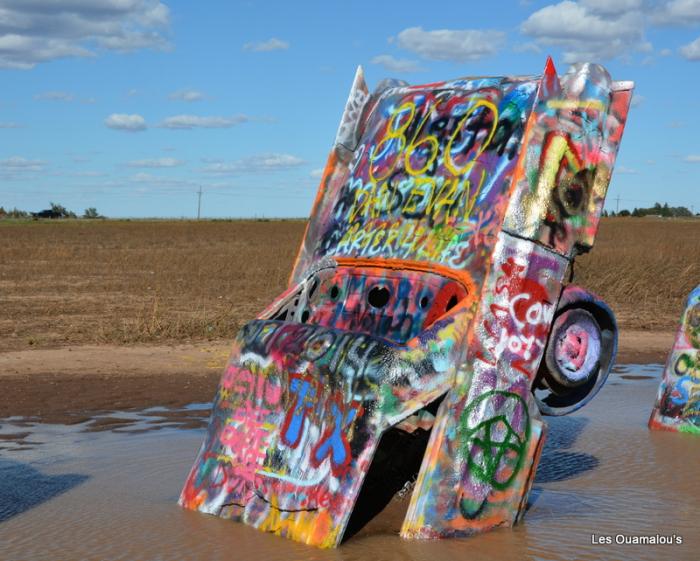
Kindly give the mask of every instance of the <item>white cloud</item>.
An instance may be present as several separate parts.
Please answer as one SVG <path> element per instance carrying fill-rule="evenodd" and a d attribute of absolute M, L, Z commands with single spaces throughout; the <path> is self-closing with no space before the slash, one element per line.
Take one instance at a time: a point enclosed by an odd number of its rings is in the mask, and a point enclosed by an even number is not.
<path fill-rule="evenodd" d="M 533 13 L 520 26 L 521 32 L 534 38 L 538 45 L 545 47 L 555 46 L 564 49 L 564 62 L 573 62 L 583 60 L 594 61 L 615 58 L 631 51 L 650 52 L 651 46 L 644 38 L 645 19 L 642 11 L 630 9 L 626 4 L 634 4 L 633 0 L 626 1 L 624 8 L 605 8 L 608 4 L 601 1 L 587 1 L 577 2 L 566 0 L 557 4 L 547 6 Z"/>
<path fill-rule="evenodd" d="M 684 162 L 691 163 L 700 163 L 700 155 L 689 155 L 684 158 Z"/>
<path fill-rule="evenodd" d="M 666 57 L 672 55 L 673 52 L 672 49 L 668 48 L 664 48 L 659 51 L 659 55 L 663 57 Z"/>
<path fill-rule="evenodd" d="M 94 56 L 94 52 L 73 44 L 69 40 L 28 37 L 16 34 L 7 33 L 3 34 L 0 26 L 0 68 L 30 69 L 39 63 L 61 58 L 74 57 L 85 57 Z"/>
<path fill-rule="evenodd" d="M 150 173 L 140 172 L 133 175 L 129 178 L 130 182 L 141 184 L 149 184 L 153 186 L 164 187 L 190 187 L 198 185 L 197 183 L 191 180 L 187 179 L 168 177 L 158 176 Z"/>
<path fill-rule="evenodd" d="M 680 48 L 680 52 L 682 56 L 688 60 L 693 61 L 700 60 L 700 36 L 692 42 Z"/>
<path fill-rule="evenodd" d="M 230 117 L 218 116 L 201 116 L 183 114 L 167 117 L 159 126 L 171 129 L 186 129 L 188 130 L 196 128 L 229 128 L 242 123 L 248 122 L 251 119 L 245 115 L 235 115 Z"/>
<path fill-rule="evenodd" d="M 216 162 L 203 167 L 202 171 L 209 173 L 218 174 L 255 173 L 278 171 L 297 167 L 306 163 L 302 159 L 289 154 L 275 153 L 270 153 L 247 157 L 230 163 Z"/>
<path fill-rule="evenodd" d="M 122 130 L 130 132 L 136 132 L 145 130 L 147 127 L 145 120 L 141 115 L 135 114 L 112 114 L 103 121 L 107 127 L 118 130 Z"/>
<path fill-rule="evenodd" d="M 538 44 L 534 42 L 525 42 L 527 43 L 522 43 L 514 45 L 513 51 L 517 53 L 530 53 L 539 54 L 542 52 L 542 48 Z"/>
<path fill-rule="evenodd" d="M 80 171 L 76 171 L 72 173 L 73 176 L 80 177 L 103 177 L 107 175 L 106 173 L 100 171 L 86 170 L 82 170 Z"/>
<path fill-rule="evenodd" d="M 645 101 L 646 97 L 634 92 L 631 100 L 630 105 L 633 107 L 637 107 L 639 106 Z"/>
<path fill-rule="evenodd" d="M 29 172 L 42 171 L 47 163 L 40 160 L 33 160 L 18 156 L 13 156 L 1 161 L 0 162 L 0 166 L 6 170 L 16 172 Z"/>
<path fill-rule="evenodd" d="M 24 126 L 14 122 L 0 122 L 0 129 L 10 129 L 21 128 Z"/>
<path fill-rule="evenodd" d="M 652 15 L 652 21 L 657 24 L 662 25 L 692 25 L 700 22 L 700 0 L 673 0 L 669 2 L 665 2 L 659 5 Z"/>
<path fill-rule="evenodd" d="M 319 168 L 312 170 L 309 174 L 311 178 L 318 179 L 322 177 L 323 176 L 324 168 Z"/>
<path fill-rule="evenodd" d="M 208 192 L 214 189 L 218 189 L 225 186 L 230 187 L 231 184 L 203 182 L 201 178 L 197 179 L 188 179 L 180 177 L 176 177 L 162 176 L 146 172 L 139 172 L 128 177 L 128 181 L 133 185 L 128 189 L 136 193 L 147 194 L 156 192 L 162 194 L 171 193 L 175 194 L 179 193 L 188 192 L 192 194 L 196 193 L 201 186 Z M 124 187 L 123 181 L 114 187 Z"/>
<path fill-rule="evenodd" d="M 129 167 L 144 168 L 166 168 L 179 166 L 184 164 L 184 161 L 169 157 L 162 157 L 162 158 L 133 160 L 125 164 Z"/>
<path fill-rule="evenodd" d="M 420 72 L 424 70 L 416 61 L 405 59 L 399 59 L 388 54 L 376 55 L 371 59 L 370 63 L 380 65 L 386 70 L 394 72 Z"/>
<path fill-rule="evenodd" d="M 618 174 L 636 174 L 639 172 L 635 169 L 624 166 L 619 165 L 615 167 L 615 173 Z"/>
<path fill-rule="evenodd" d="M 192 89 L 183 89 L 169 94 L 168 98 L 172 100 L 181 101 L 191 102 L 203 100 L 205 96 L 202 92 Z"/>
<path fill-rule="evenodd" d="M 268 52 L 276 50 L 287 50 L 290 46 L 289 42 L 272 37 L 268 40 L 259 42 L 251 42 L 247 43 L 243 46 L 243 50 L 255 52 Z"/>
<path fill-rule="evenodd" d="M 152 174 L 140 172 L 135 174 L 130 177 L 130 181 L 135 182 L 148 182 L 160 180 L 161 178 Z"/>
<path fill-rule="evenodd" d="M 29 69 L 40 63 L 67 57 L 93 57 L 99 49 L 114 50 L 123 52 L 146 48 L 165 48 L 169 45 L 162 33 L 168 26 L 170 18 L 168 6 L 157 0 L 3 0 L 0 9 L 0 67 L 23 69 Z"/>
<path fill-rule="evenodd" d="M 487 56 L 493 55 L 501 49 L 505 42 L 507 36 L 504 32 L 492 30 L 450 30 L 446 29 L 440 30 L 426 31 L 419 27 L 406 28 L 398 34 L 396 39 L 399 47 L 414 52 L 427 59 L 461 62 L 479 60 Z"/>
<path fill-rule="evenodd" d="M 617 0 L 613 1 L 607 0 L 581 0 L 581 4 L 597 14 L 610 16 L 619 15 L 629 11 L 640 10 L 644 8 L 647 0 Z"/>
<path fill-rule="evenodd" d="M 71 102 L 75 99 L 74 95 L 68 92 L 60 91 L 48 91 L 38 94 L 34 95 L 34 100 L 53 101 Z"/>

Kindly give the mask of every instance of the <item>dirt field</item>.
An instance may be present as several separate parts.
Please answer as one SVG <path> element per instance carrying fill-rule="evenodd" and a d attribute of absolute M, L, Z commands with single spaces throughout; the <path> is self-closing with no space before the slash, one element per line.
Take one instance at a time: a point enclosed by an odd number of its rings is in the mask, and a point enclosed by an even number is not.
<path fill-rule="evenodd" d="M 59 422 L 80 422 L 96 411 L 141 408 L 156 405 L 177 406 L 211 399 L 227 356 L 231 339 L 240 325 L 254 316 L 284 289 L 305 225 L 303 221 L 258 222 L 254 221 L 68 221 L 64 222 L 0 222 L 0 400 L 0 417 L 15 415 Z M 685 296 L 700 279 L 700 220 L 604 219 L 594 251 L 577 260 L 575 281 L 603 296 L 612 306 L 622 326 L 619 362 L 663 362 L 670 346 Z"/>
<path fill-rule="evenodd" d="M 599 294 L 611 305 L 622 329 L 662 330 L 675 330 L 689 292 L 700 283 L 700 219 L 686 219 L 634 218 L 603 218 L 600 228 L 598 238 L 590 254 L 577 258 L 575 270 L 575 283 Z"/>
<path fill-rule="evenodd" d="M 174 345 L 140 345 L 136 346 L 88 345 L 50 349 L 33 349 L 0 353 L 0 417 L 18 416 L 68 424 L 84 421 L 97 412 L 145 408 L 153 406 L 181 407 L 190 403 L 207 402 L 212 399 L 230 351 L 230 342 L 217 341 Z M 674 332 L 640 331 L 621 331 L 618 363 L 663 363 L 673 342 Z"/>
<path fill-rule="evenodd" d="M 241 323 L 255 316 L 285 286 L 305 225 L 302 221 L 257 222 L 253 221 L 45 221 L 22 223 L 0 223 L 0 310 L 0 351 L 84 344 L 123 344 L 230 339 Z"/>
<path fill-rule="evenodd" d="M 186 343 L 196 341 L 228 341 L 244 321 L 253 317 L 284 288 L 305 227 L 304 221 L 59 221 L 0 223 L 0 351 L 92 344 Z M 600 294 L 614 309 L 622 329 L 674 331 L 685 296 L 700 280 L 700 220 L 623 219 L 604 219 L 593 252 L 576 260 L 575 282 Z"/>

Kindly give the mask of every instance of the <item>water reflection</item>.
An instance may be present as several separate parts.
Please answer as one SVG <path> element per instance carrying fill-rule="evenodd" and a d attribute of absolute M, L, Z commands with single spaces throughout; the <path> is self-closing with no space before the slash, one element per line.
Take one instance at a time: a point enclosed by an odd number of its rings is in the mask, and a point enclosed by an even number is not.
<path fill-rule="evenodd" d="M 585 472 L 595 469 L 599 464 L 598 458 L 585 452 L 574 452 L 568 450 L 575 445 L 576 440 L 590 421 L 584 417 L 560 417 L 547 419 L 549 430 L 535 479 L 535 484 L 566 480 L 574 478 Z M 531 497 L 530 502 L 534 502 Z"/>
<path fill-rule="evenodd" d="M 650 433 L 645 426 L 658 385 L 661 366 L 623 368 L 590 404 L 570 417 L 548 418 L 549 432 L 524 522 L 512 529 L 507 528 L 466 539 L 421 542 L 401 540 L 397 535 L 408 501 L 395 499 L 380 514 L 338 550 L 317 550 L 229 521 L 180 509 L 175 501 L 204 436 L 209 404 L 197 404 L 178 410 L 156 407 L 139 412 L 115 412 L 96 416 L 87 422 L 70 426 L 40 424 L 22 419 L 6 419 L 0 428 L 0 512 L 4 513 L 0 525 L 0 559 L 35 561 L 116 560 L 141 561 L 163 560 L 206 561 L 238 559 L 363 561 L 376 559 L 425 561 L 499 559 L 696 559 L 700 543 L 696 526 L 700 516 L 700 439 L 687 435 Z M 591 544 L 591 535 L 675 533 L 683 535 L 683 546 L 604 546 Z M 37 497 L 22 504 L 17 497 Z"/>
<path fill-rule="evenodd" d="M 89 476 L 81 474 L 67 474 L 51 475 L 42 473 L 37 469 L 29 464 L 0 457 L 0 522 L 3 522 L 61 494 L 66 492 L 87 480 Z"/>

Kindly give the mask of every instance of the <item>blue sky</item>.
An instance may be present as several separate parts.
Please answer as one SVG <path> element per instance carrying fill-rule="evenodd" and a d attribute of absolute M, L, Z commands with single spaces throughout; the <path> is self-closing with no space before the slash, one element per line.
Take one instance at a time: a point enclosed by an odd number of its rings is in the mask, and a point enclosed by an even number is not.
<path fill-rule="evenodd" d="M 606 208 L 642 206 L 658 201 L 700 209 L 700 140 L 700 116 L 696 100 L 700 86 L 700 0 L 649 1 L 645 0 L 516 1 L 502 2 L 336 2 L 97 0 L 0 0 L 0 206 L 38 211 L 54 200 L 79 213 L 90 206 L 111 217 L 191 217 L 197 213 L 197 190 L 202 187 L 202 216 L 307 216 L 358 63 L 364 66 L 370 89 L 386 76 L 422 83 L 470 75 L 539 74 L 549 53 L 561 74 L 573 60 L 602 62 L 616 80 L 635 80 L 637 87 Z"/>

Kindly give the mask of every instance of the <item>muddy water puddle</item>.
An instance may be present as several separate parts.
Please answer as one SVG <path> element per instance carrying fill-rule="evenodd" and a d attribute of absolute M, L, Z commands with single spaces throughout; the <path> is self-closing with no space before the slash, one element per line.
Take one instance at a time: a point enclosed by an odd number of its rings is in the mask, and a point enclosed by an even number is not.
<path fill-rule="evenodd" d="M 177 410 L 156 407 L 137 412 L 116 412 L 97 415 L 87 422 L 69 426 L 39 423 L 36 419 L 8 418 L 0 423 L 0 561 L 49 561 L 283 560 L 393 560 L 436 561 L 464 559 L 666 559 L 685 560 L 698 559 L 700 507 L 700 439 L 691 435 L 649 432 L 646 426 L 662 371 L 659 365 L 619 366 L 599 395 L 586 407 L 570 416 L 548 419 L 549 433 L 524 522 L 512 529 L 504 529 L 466 539 L 420 542 L 403 540 L 397 536 L 408 499 L 395 500 L 363 530 L 337 550 L 322 551 L 256 531 L 243 525 L 180 509 L 175 502 L 203 438 L 209 404 L 196 404 Z M 682 538 L 682 544 L 662 545 L 615 544 L 615 540 L 657 535 Z M 613 544 L 591 543 L 610 537 Z"/>

